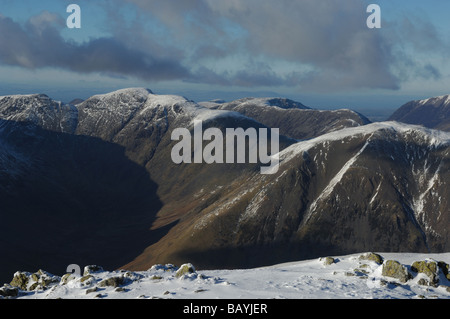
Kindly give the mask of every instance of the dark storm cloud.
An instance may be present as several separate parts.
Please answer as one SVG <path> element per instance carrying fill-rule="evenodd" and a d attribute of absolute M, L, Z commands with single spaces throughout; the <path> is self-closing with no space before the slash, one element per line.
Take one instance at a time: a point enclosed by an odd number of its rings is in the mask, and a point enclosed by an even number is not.
<path fill-rule="evenodd" d="M 151 52 L 142 52 L 129 47 L 123 42 L 114 37 L 94 39 L 81 44 L 65 40 L 60 33 L 64 23 L 61 18 L 48 12 L 44 12 L 38 16 L 30 18 L 26 25 L 22 26 L 7 17 L 0 17 L 0 61 L 4 64 L 18 66 L 31 69 L 46 67 L 55 67 L 83 73 L 97 72 L 114 75 L 136 76 L 148 80 L 167 80 L 188 77 L 189 71 L 178 62 L 161 56 L 153 56 Z"/>
<path fill-rule="evenodd" d="M 284 0 L 277 1 L 269 0 L 231 0 L 227 1 L 199 0 L 183 1 L 183 7 L 177 5 L 179 1 L 169 0 L 164 2 L 148 0 L 128 0 L 163 21 L 179 34 L 184 34 L 189 41 L 195 36 L 202 41 L 204 52 L 195 56 L 204 58 L 207 52 L 211 54 L 209 58 L 222 58 L 226 52 L 230 55 L 237 53 L 246 54 L 265 61 L 284 61 L 292 64 L 305 65 L 315 68 L 315 72 L 294 70 L 289 74 L 282 75 L 272 72 L 256 72 L 246 69 L 236 71 L 231 79 L 229 74 L 224 73 L 224 81 L 236 84 L 250 83 L 252 79 L 259 83 L 283 85 L 326 86 L 332 89 L 370 87 L 397 89 L 399 80 L 390 70 L 393 59 L 389 45 L 376 31 L 368 29 L 366 25 L 366 8 L 361 0 L 336 1 L 332 0 L 304 0 L 300 1 Z M 239 43 L 228 33 L 222 33 L 224 21 L 229 21 L 229 25 L 236 25 L 244 31 Z M 201 30 L 198 23 L 186 24 L 186 15 L 207 24 L 208 30 Z M 297 80 L 293 77 L 294 73 L 299 75 Z M 228 46 L 233 49 L 224 52 Z M 223 45 L 218 46 L 218 38 Z"/>
<path fill-rule="evenodd" d="M 383 29 L 369 30 L 366 25 L 366 2 L 362 0 L 297 0 L 229 0 L 225 1 L 209 0 L 112 0 L 103 2 L 102 7 L 109 16 L 110 25 L 105 25 L 112 36 L 93 39 L 82 44 L 67 41 L 60 35 L 65 22 L 60 17 L 45 12 L 38 16 L 30 18 L 25 27 L 8 18 L 0 17 L 0 42 L 0 63 L 28 68 L 56 67 L 84 73 L 97 72 L 118 76 L 133 76 L 148 80 L 175 80 L 231 86 L 235 85 L 248 87 L 267 86 L 293 86 L 314 90 L 343 90 L 365 88 L 399 89 L 403 81 L 418 76 L 437 80 L 441 75 L 433 60 L 418 60 L 416 53 L 427 54 L 435 47 L 443 45 L 435 29 L 430 22 L 406 20 L 396 23 L 383 20 Z M 129 21 L 130 4 L 137 16 Z M 442 56 L 446 55 L 447 50 L 433 50 Z"/>
<path fill-rule="evenodd" d="M 441 66 L 448 61 L 448 52 L 450 49 L 450 44 L 444 34 L 439 33 L 445 30 L 438 30 L 435 25 L 419 16 L 413 15 L 409 15 L 395 21 L 390 21 L 386 24 L 391 32 L 385 35 L 384 40 L 392 44 L 391 47 L 395 61 L 392 65 L 401 79 L 405 81 L 418 78 L 428 80 L 428 79 L 437 80 L 442 79 Z"/>
<path fill-rule="evenodd" d="M 269 87 L 274 86 L 291 86 L 299 83 L 299 81 L 293 81 L 291 84 L 292 79 L 292 75 L 290 76 L 282 77 L 276 74 L 268 65 L 264 65 L 259 63 L 260 67 L 259 69 L 249 68 L 250 69 L 245 68 L 236 72 L 228 72 L 226 71 L 219 73 L 205 67 L 201 67 L 193 73 L 191 77 L 186 81 L 197 83 L 206 83 L 225 86 L 256 87 L 265 86 Z"/>

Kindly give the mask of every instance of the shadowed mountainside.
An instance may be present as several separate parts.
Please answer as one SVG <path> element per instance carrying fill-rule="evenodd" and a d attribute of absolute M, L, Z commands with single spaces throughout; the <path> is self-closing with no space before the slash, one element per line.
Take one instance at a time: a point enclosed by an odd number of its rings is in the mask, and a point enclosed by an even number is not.
<path fill-rule="evenodd" d="M 68 265 L 74 263 L 82 266 L 97 263 L 113 269 L 119 267 L 141 252 L 144 248 L 158 240 L 165 232 L 164 228 L 151 232 L 149 230 L 162 204 L 157 195 L 157 185 L 153 182 L 144 168 L 133 162 L 125 156 L 123 147 L 91 137 L 48 131 L 26 123 L 13 123 L 2 121 L 0 125 L 2 129 L 0 136 L 3 159 L 0 169 L 0 231 L 2 235 L 0 250 L 2 257 L 0 265 L 1 280 L 9 281 L 14 271 L 41 268 L 56 273 L 64 273 Z"/>

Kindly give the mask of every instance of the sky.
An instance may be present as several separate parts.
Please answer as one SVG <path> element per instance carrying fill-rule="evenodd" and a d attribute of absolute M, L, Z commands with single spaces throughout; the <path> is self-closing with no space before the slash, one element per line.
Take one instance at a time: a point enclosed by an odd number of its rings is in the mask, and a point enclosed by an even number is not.
<path fill-rule="evenodd" d="M 450 72 L 449 59 L 450 35 L 450 0 L 229 0 L 225 1 L 205 0 L 0 0 L 0 95 L 44 93 L 55 99 L 67 102 L 75 98 L 86 98 L 92 95 L 127 87 L 146 87 L 158 94 L 178 94 L 199 102 L 214 99 L 231 100 L 248 96 L 287 97 L 316 108 L 349 108 L 374 114 L 394 109 L 411 100 L 449 94 Z M 366 11 L 369 4 L 378 4 L 381 10 L 381 28 L 368 29 L 366 21 L 370 14 Z M 69 28 L 66 22 L 71 13 L 66 11 L 68 4 L 78 4 L 81 10 L 81 28 Z"/>

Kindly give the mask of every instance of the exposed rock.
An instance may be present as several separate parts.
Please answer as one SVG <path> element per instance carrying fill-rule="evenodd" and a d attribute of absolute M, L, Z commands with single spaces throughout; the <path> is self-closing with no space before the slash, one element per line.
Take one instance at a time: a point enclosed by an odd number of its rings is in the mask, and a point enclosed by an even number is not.
<path fill-rule="evenodd" d="M 334 258 L 332 257 L 324 257 L 319 259 L 321 260 L 319 261 L 322 261 L 324 265 L 330 265 L 336 262 Z"/>
<path fill-rule="evenodd" d="M 193 273 L 195 273 L 196 272 L 194 267 L 192 264 L 188 263 L 187 264 L 183 264 L 177 271 L 175 275 L 178 278 L 186 274 Z"/>
<path fill-rule="evenodd" d="M 16 287 L 17 287 L 22 290 L 27 290 L 28 288 L 29 277 L 29 273 L 23 272 L 16 272 L 11 282 L 10 283 L 11 286 Z"/>
<path fill-rule="evenodd" d="M 450 277 L 449 264 L 446 263 L 442 261 L 439 261 L 438 264 L 439 267 L 443 273 L 446 278 L 450 281 Z"/>
<path fill-rule="evenodd" d="M 160 264 L 156 264 L 154 265 L 147 270 L 151 271 L 155 271 L 159 270 L 168 271 L 174 271 L 176 270 L 176 266 L 172 264 L 166 264 L 164 265 Z"/>
<path fill-rule="evenodd" d="M 418 285 L 426 286 L 430 286 L 430 282 L 424 278 L 420 278 L 417 282 Z"/>
<path fill-rule="evenodd" d="M 45 289 L 52 285 L 53 284 L 57 284 L 60 282 L 61 278 L 58 276 L 53 275 L 41 269 L 31 275 L 31 279 L 37 283 L 38 284 L 37 288 L 38 287 Z M 31 289 L 29 290 L 33 290 L 35 289 Z"/>
<path fill-rule="evenodd" d="M 435 285 L 439 281 L 438 276 L 438 266 L 437 262 L 433 261 L 415 261 L 411 266 L 411 270 L 414 272 L 418 273 L 422 273 L 426 275 L 429 279 L 428 285 Z"/>
<path fill-rule="evenodd" d="M 411 266 L 411 270 L 415 272 L 422 273 L 423 273 L 430 277 L 435 276 L 436 276 L 438 268 L 437 263 L 434 261 L 415 261 Z"/>
<path fill-rule="evenodd" d="M 201 288 L 196 290 L 195 289 L 194 293 L 198 293 L 207 291 L 207 289 L 203 289 Z"/>
<path fill-rule="evenodd" d="M 45 289 L 49 288 L 53 284 L 57 284 L 60 282 L 61 278 L 57 276 L 51 274 L 42 270 L 38 270 L 38 271 L 34 273 L 24 272 L 16 272 L 10 284 L 12 286 L 17 287 L 21 290 L 26 291 L 32 291 L 38 289 Z"/>
<path fill-rule="evenodd" d="M 62 285 L 64 285 L 68 283 L 68 282 L 77 278 L 76 276 L 71 273 L 68 273 L 66 274 L 61 277 L 61 281 L 60 281 Z"/>
<path fill-rule="evenodd" d="M 123 276 L 123 282 L 128 281 L 136 281 L 142 279 L 144 277 L 143 275 L 136 272 L 128 271 L 121 271 L 124 273 L 120 276 Z"/>
<path fill-rule="evenodd" d="M 362 255 L 360 255 L 359 258 L 361 260 L 368 260 L 376 262 L 376 263 L 381 265 L 383 262 L 383 258 L 381 255 L 372 252 Z"/>
<path fill-rule="evenodd" d="M 115 276 L 103 280 L 99 282 L 98 286 L 101 287 L 118 287 L 123 284 L 124 284 L 125 281 L 123 276 Z"/>
<path fill-rule="evenodd" d="M 80 278 L 80 283 L 85 286 L 88 286 L 92 284 L 94 279 L 95 278 L 91 275 L 86 275 Z"/>
<path fill-rule="evenodd" d="M 344 275 L 349 277 L 354 276 L 356 276 L 356 273 L 348 271 L 349 272 L 345 272 Z"/>
<path fill-rule="evenodd" d="M 105 270 L 101 267 L 96 265 L 87 265 L 89 266 L 85 266 L 84 269 L 83 276 L 84 276 L 95 273 L 102 272 Z"/>
<path fill-rule="evenodd" d="M 19 293 L 19 289 L 20 288 L 11 286 L 12 285 L 5 284 L 4 286 L 0 288 L 0 296 L 8 298 L 9 297 L 17 297 Z"/>
<path fill-rule="evenodd" d="M 411 277 L 406 267 L 398 262 L 399 261 L 392 260 L 388 260 L 383 264 L 382 271 L 382 275 L 387 277 L 391 277 L 398 280 L 402 283 L 406 283 Z"/>
<path fill-rule="evenodd" d="M 370 273 L 368 270 L 364 269 L 364 267 L 357 267 L 359 268 L 355 268 L 354 271 L 356 274 L 367 275 Z"/>
<path fill-rule="evenodd" d="M 40 282 L 35 282 L 33 283 L 29 286 L 27 290 L 31 291 L 44 289 L 44 287 L 43 286 L 38 283 Z"/>
<path fill-rule="evenodd" d="M 93 293 L 91 292 L 95 292 L 99 289 L 96 287 L 92 287 L 94 288 L 90 288 L 86 290 L 86 294 Z"/>

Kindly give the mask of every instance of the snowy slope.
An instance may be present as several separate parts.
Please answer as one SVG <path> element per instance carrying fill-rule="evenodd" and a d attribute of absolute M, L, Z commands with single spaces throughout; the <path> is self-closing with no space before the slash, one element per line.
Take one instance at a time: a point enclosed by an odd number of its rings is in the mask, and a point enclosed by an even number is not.
<path fill-rule="evenodd" d="M 423 139 L 427 141 L 428 145 L 432 148 L 444 145 L 450 145 L 450 133 L 443 131 L 431 129 L 416 125 L 399 123 L 394 121 L 388 121 L 386 122 L 378 122 L 356 127 L 345 128 L 334 132 L 328 133 L 312 139 L 296 143 L 281 151 L 279 155 L 281 160 L 287 161 L 288 160 L 297 154 L 308 151 L 310 149 L 319 144 L 331 141 L 337 141 L 349 138 L 355 138 L 359 136 L 365 136 L 370 135 L 382 130 L 388 130 L 394 133 L 401 134 L 420 134 Z"/>
<path fill-rule="evenodd" d="M 117 142 L 114 138 L 116 136 L 127 136 L 131 131 L 144 130 L 150 125 L 160 126 L 160 124 L 164 126 L 174 125 L 176 127 L 185 127 L 193 124 L 193 120 L 200 120 L 205 122 L 220 117 L 228 116 L 245 118 L 237 112 L 222 110 L 212 110 L 206 107 L 200 105 L 184 97 L 176 95 L 167 95 L 153 94 L 151 91 L 144 88 L 127 88 L 104 94 L 92 96 L 83 102 L 77 105 L 80 114 L 77 130 L 77 134 L 100 137 L 106 140 Z"/>
<path fill-rule="evenodd" d="M 45 129 L 58 132 L 73 133 L 76 127 L 77 123 L 78 112 L 75 106 L 69 104 L 65 104 L 59 101 L 55 101 L 44 94 L 33 94 L 31 95 L 20 95 L 0 96 L 0 119 L 11 122 L 26 122 L 31 123 Z"/>
<path fill-rule="evenodd" d="M 389 119 L 407 123 L 423 125 L 427 127 L 448 131 L 450 131 L 450 95 L 444 95 L 426 99 L 411 101 L 403 105 L 392 114 Z"/>
<path fill-rule="evenodd" d="M 72 274 L 59 278 L 45 290 L 39 288 L 30 292 L 21 291 L 19 298 L 28 299 L 90 299 L 99 298 L 122 299 L 151 298 L 178 299 L 211 299 L 215 298 L 228 299 L 307 299 L 311 298 L 330 299 L 344 299 L 348 298 L 365 299 L 385 299 L 396 298 L 405 299 L 428 298 L 450 299 L 450 282 L 440 269 L 438 274 L 439 283 L 433 286 L 421 284 L 420 280 L 427 279 L 425 273 L 417 273 L 410 269 L 414 261 L 429 260 L 450 262 L 450 253 L 437 254 L 382 253 L 383 265 L 371 260 L 361 260 L 361 256 L 367 254 L 355 254 L 337 257 L 333 257 L 334 262 L 327 265 L 324 258 L 280 264 L 274 266 L 243 270 L 212 270 L 196 271 L 178 276 L 176 267 L 172 265 L 155 265 L 147 271 L 136 272 L 124 271 L 91 271 L 80 276 Z M 382 275 L 382 269 L 389 260 L 396 260 L 406 267 L 412 276 L 405 284 L 394 278 Z M 27 286 L 33 285 L 31 280 Z"/>
<path fill-rule="evenodd" d="M 330 110 L 322 110 L 312 109 L 292 100 L 280 98 L 245 98 L 226 103 L 204 102 L 200 104 L 212 109 L 221 110 L 230 110 L 238 112 L 255 120 L 269 127 L 280 129 L 280 134 L 292 138 L 299 140 L 316 137 L 323 134 L 348 127 L 353 127 L 367 124 L 371 122 L 362 115 L 348 109 Z"/>

